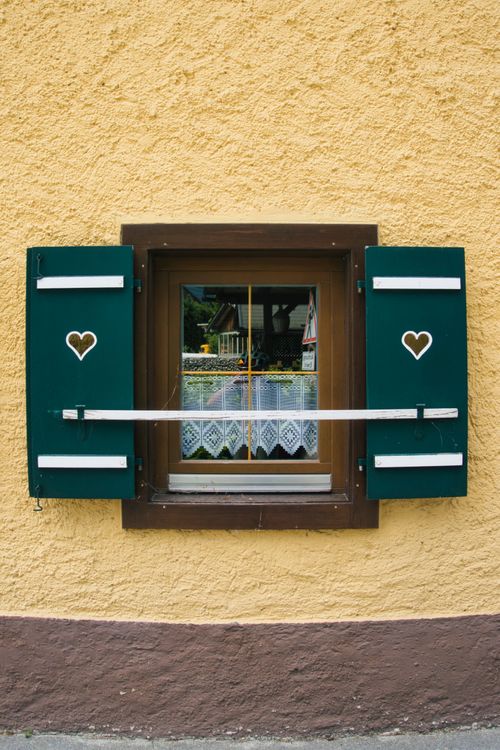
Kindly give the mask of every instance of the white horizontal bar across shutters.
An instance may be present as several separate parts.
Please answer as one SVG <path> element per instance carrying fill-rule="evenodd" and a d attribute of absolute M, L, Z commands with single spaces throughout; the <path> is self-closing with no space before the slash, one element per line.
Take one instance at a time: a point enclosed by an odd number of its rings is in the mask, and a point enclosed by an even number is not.
<path fill-rule="evenodd" d="M 242 420 L 246 421 L 289 420 L 318 420 L 322 421 L 353 420 L 416 420 L 419 412 L 415 409 L 318 410 L 310 410 L 300 411 L 296 410 L 276 411 L 271 410 L 228 411 L 160 410 L 113 410 L 85 409 L 83 413 L 84 420 L 136 421 L 175 421 L 190 420 L 211 421 L 215 420 L 226 421 Z M 451 407 L 444 408 L 427 408 L 423 410 L 423 419 L 453 419 L 458 417 L 458 409 Z M 78 411 L 74 409 L 63 409 L 63 418 L 69 420 L 78 420 Z"/>

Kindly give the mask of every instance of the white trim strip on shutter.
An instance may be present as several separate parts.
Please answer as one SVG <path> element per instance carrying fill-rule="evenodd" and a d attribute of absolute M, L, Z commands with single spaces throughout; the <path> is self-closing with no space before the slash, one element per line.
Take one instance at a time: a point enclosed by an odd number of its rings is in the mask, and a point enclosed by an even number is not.
<path fill-rule="evenodd" d="M 38 468 L 59 468 L 82 469 L 122 469 L 127 468 L 127 456 L 118 455 L 38 455 Z"/>
<path fill-rule="evenodd" d="M 374 461 L 375 468 L 411 468 L 457 466 L 463 466 L 463 453 L 438 453 L 434 454 L 411 454 L 389 455 L 374 455 Z"/>
<path fill-rule="evenodd" d="M 461 281 L 460 277 L 385 277 L 373 276 L 373 290 L 461 290 Z"/>
<path fill-rule="evenodd" d="M 124 288 L 124 275 L 117 275 L 115 276 L 48 276 L 37 279 L 37 289 L 81 289 L 114 288 Z"/>

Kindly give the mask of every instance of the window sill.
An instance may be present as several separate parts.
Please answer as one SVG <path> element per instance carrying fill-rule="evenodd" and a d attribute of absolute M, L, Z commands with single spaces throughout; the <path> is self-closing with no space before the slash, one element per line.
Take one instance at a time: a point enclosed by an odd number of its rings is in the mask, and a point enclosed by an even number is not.
<path fill-rule="evenodd" d="M 125 529 L 163 529 L 278 530 L 301 529 L 305 530 L 361 528 L 378 528 L 378 501 L 364 501 L 361 507 L 350 502 L 344 494 L 335 495 L 329 494 L 320 499 L 317 495 L 263 495 L 259 497 L 240 495 L 225 496 L 177 494 L 155 495 L 150 502 L 122 501 L 122 524 Z"/>
<path fill-rule="evenodd" d="M 185 493 L 178 492 L 165 494 L 154 494 L 150 501 L 163 505 L 190 506 L 209 505 L 218 507 L 222 506 L 226 507 L 235 505 L 244 506 L 270 505 L 275 506 L 327 505 L 334 506 L 350 502 L 346 494 L 318 493 L 305 494 L 279 493 L 274 494 L 268 493 Z"/>

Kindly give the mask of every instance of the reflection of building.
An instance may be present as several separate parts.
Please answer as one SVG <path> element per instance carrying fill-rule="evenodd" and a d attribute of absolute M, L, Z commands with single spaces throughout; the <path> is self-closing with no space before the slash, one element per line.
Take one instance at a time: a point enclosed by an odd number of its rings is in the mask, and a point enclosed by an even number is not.
<path fill-rule="evenodd" d="M 266 288 L 260 291 L 258 287 L 253 290 L 256 301 L 252 304 L 251 331 L 253 345 L 263 351 L 269 356 L 271 364 L 281 363 L 284 368 L 292 367 L 293 362 L 300 359 L 302 352 L 302 339 L 308 305 L 304 303 L 304 290 L 289 288 L 283 291 L 286 295 L 286 303 L 275 303 L 276 290 Z M 218 356 L 231 358 L 242 355 L 248 349 L 248 330 L 249 326 L 248 305 L 224 302 L 206 327 L 207 333 L 216 333 L 218 338 Z M 297 296 L 297 302 L 292 298 Z"/>

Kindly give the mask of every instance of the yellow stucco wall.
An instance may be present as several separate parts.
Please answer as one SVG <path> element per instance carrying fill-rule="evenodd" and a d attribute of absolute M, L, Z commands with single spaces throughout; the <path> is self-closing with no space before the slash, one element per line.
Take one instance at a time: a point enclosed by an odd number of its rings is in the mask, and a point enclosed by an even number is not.
<path fill-rule="evenodd" d="M 495 191 L 494 0 L 455 2 L 428 0 L 171 0 L 30 0 L 2 0 L 1 17 L 4 99 L 0 113 L 4 180 L 1 188 L 2 386 L 0 614 L 193 621 L 323 620 L 433 616 L 492 612 L 499 609 L 498 545 L 500 525 L 497 474 L 499 468 L 495 370 L 499 363 L 496 318 L 500 293 L 493 283 L 499 260 L 494 231 Z M 33 513 L 27 489 L 24 404 L 24 248 L 39 244 L 117 244 L 121 222 L 142 221 L 289 221 L 378 223 L 383 244 L 464 245 L 467 251 L 470 378 L 470 495 L 465 499 L 382 502 L 379 530 L 330 532 L 250 532 L 122 531 L 119 503 L 46 501 L 44 513 Z"/>

